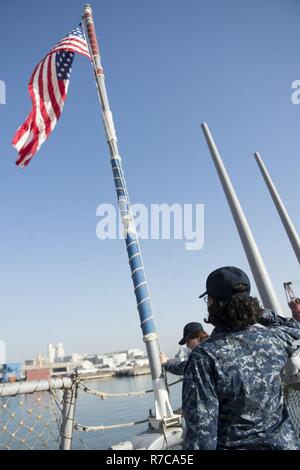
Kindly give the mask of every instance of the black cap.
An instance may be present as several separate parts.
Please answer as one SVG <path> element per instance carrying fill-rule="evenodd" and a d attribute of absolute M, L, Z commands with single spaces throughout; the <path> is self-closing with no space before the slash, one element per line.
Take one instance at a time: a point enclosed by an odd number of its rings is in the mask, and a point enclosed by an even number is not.
<path fill-rule="evenodd" d="M 184 326 L 183 334 L 183 337 L 179 342 L 180 345 L 186 344 L 188 340 L 196 334 L 204 331 L 203 327 L 201 324 L 201 323 L 196 322 L 192 322 L 187 324 Z"/>
<path fill-rule="evenodd" d="M 234 293 L 237 293 L 235 289 L 236 285 L 240 284 L 244 284 L 246 287 L 245 291 L 241 294 L 249 296 L 250 291 L 251 287 L 249 279 L 245 272 L 244 272 L 238 268 L 231 266 L 227 266 L 225 267 L 219 268 L 209 274 L 206 283 L 206 291 L 198 297 L 201 298 L 206 295 L 217 298 L 222 298 L 226 299 L 231 298 Z"/>

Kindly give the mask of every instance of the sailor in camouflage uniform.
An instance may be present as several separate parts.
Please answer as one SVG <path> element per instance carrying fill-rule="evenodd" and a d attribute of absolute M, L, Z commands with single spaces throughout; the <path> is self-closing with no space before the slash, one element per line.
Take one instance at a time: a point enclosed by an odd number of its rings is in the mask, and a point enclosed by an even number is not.
<path fill-rule="evenodd" d="M 183 334 L 183 338 L 179 342 L 180 346 L 186 345 L 186 346 L 190 352 L 192 350 L 208 338 L 208 334 L 204 331 L 203 326 L 198 322 L 190 322 L 184 326 Z M 180 358 L 168 359 L 162 351 L 160 357 L 161 363 L 165 371 L 166 371 L 175 375 L 183 376 L 187 360 L 181 360 Z"/>
<path fill-rule="evenodd" d="M 284 403 L 280 373 L 288 358 L 300 345 L 300 325 L 295 320 L 281 317 L 269 310 L 261 310 L 257 299 L 250 297 L 250 283 L 246 273 L 232 266 L 218 269 L 210 274 L 206 283 L 206 292 L 199 297 L 207 296 L 209 316 L 207 322 L 212 323 L 215 327 L 209 339 L 192 351 L 185 369 L 183 388 L 183 411 L 187 428 L 185 448 L 191 450 L 214 449 L 256 449 L 261 450 L 274 449 L 300 449 L 299 440 Z"/>

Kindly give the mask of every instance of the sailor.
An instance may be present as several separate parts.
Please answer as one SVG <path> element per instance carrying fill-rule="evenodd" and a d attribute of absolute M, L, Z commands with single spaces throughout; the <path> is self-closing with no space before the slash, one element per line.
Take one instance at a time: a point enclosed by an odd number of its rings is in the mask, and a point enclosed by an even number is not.
<path fill-rule="evenodd" d="M 188 354 L 189 355 L 191 351 L 210 336 L 205 332 L 201 323 L 197 322 L 190 322 L 184 326 L 182 339 L 177 343 L 180 345 L 186 345 L 189 351 Z M 171 373 L 175 375 L 183 376 L 187 360 L 181 360 L 180 358 L 168 359 L 166 355 L 162 351 L 160 354 L 160 360 L 163 367 L 166 371 Z"/>
<path fill-rule="evenodd" d="M 256 449 L 260 450 L 275 449 L 300 449 L 299 440 L 284 403 L 280 373 L 287 360 L 300 344 L 300 324 L 293 319 L 280 317 L 270 310 L 261 309 L 257 299 L 250 296 L 250 282 L 247 275 L 241 270 L 230 265 L 213 271 L 208 277 L 206 283 L 206 290 L 199 298 L 207 296 L 208 318 L 206 322 L 214 325 L 215 329 L 207 340 L 192 351 L 185 369 L 183 384 L 183 409 L 187 430 L 185 441 L 185 448 L 190 450 L 211 449 Z"/>

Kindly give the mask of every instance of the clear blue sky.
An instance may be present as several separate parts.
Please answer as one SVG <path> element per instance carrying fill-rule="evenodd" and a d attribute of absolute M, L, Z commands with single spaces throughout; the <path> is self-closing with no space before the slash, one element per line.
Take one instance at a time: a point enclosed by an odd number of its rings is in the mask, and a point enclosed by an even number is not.
<path fill-rule="evenodd" d="M 205 244 L 201 251 L 184 251 L 184 241 L 142 241 L 142 249 L 162 349 L 169 353 L 175 352 L 185 323 L 205 318 L 205 304 L 198 299 L 210 271 L 221 265 L 236 265 L 249 272 L 249 267 L 221 186 L 199 126 L 205 120 L 210 126 L 249 222 L 286 315 L 288 311 L 282 285 L 283 281 L 299 279 L 299 266 L 252 155 L 255 150 L 261 153 L 294 223 L 299 232 L 300 107 L 291 103 L 291 83 L 300 77 L 300 61 L 298 52 L 300 5 L 297 0 L 227 0 L 162 0 L 103 0 L 92 3 L 108 91 L 131 200 L 140 203 L 203 203 L 205 207 Z M 2 5 L 0 39 L 2 45 L 0 77 L 7 85 L 7 105 L 0 105 L 0 163 L 1 259 L 0 282 L 1 339 L 6 340 L 8 360 L 21 360 L 45 353 L 47 344 L 62 341 L 68 352 L 104 352 L 143 345 L 131 282 L 124 241 L 99 241 L 96 236 L 96 208 L 101 203 L 112 203 L 116 201 L 106 141 L 101 120 L 91 66 L 85 57 L 75 57 L 68 97 L 63 114 L 55 130 L 28 167 L 23 170 L 15 166 L 16 152 L 10 144 L 14 132 L 25 119 L 30 109 L 27 84 L 35 65 L 65 33 L 79 23 L 84 3 L 78 0 L 55 0 L 48 2 L 16 0 Z"/>

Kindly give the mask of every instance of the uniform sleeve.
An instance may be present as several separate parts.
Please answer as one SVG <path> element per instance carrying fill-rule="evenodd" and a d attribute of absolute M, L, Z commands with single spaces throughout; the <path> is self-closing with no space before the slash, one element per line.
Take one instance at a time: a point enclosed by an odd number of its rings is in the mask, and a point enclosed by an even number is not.
<path fill-rule="evenodd" d="M 183 388 L 183 413 L 186 423 L 186 428 L 185 448 L 189 450 L 214 450 L 217 446 L 217 428 L 219 407 L 219 403 L 214 382 L 214 368 L 209 357 L 205 356 L 205 353 L 200 352 L 195 355 L 193 353 L 189 359 L 185 370 Z"/>
<path fill-rule="evenodd" d="M 175 375 L 183 376 L 184 374 L 185 367 L 187 363 L 187 361 L 174 361 L 168 360 L 163 366 L 166 371 Z"/>
<path fill-rule="evenodd" d="M 283 345 L 287 352 L 288 356 L 291 356 L 300 346 L 300 324 L 296 320 L 292 318 L 282 317 L 276 314 L 270 310 L 263 310 L 259 323 L 270 329 L 273 333 Z"/>

